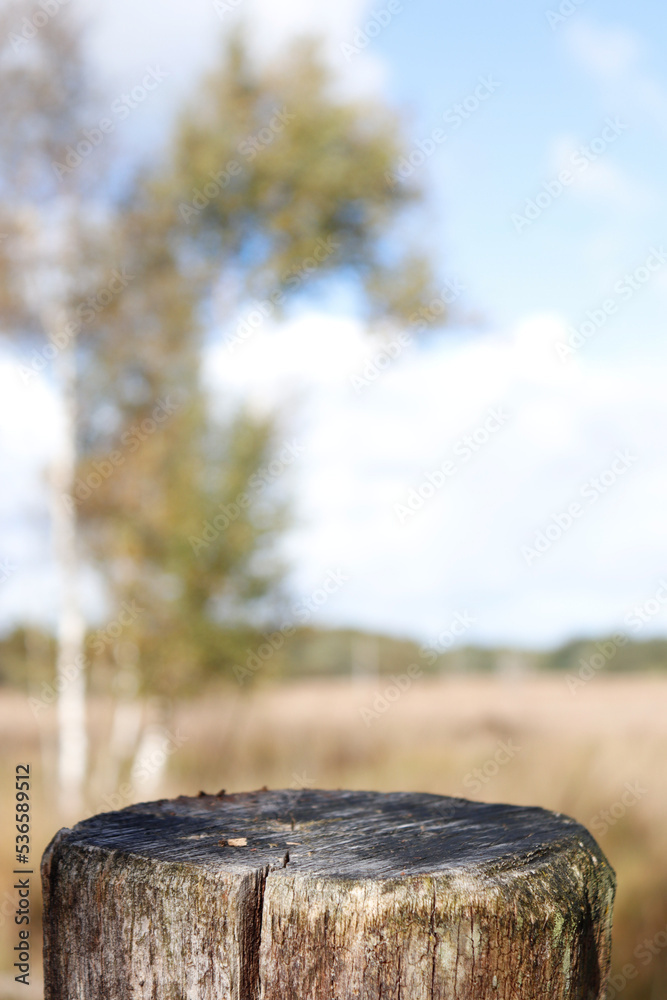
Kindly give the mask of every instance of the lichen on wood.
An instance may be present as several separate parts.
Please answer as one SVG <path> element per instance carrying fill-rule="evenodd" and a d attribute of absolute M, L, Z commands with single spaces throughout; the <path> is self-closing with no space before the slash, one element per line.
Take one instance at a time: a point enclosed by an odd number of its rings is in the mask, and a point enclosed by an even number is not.
<path fill-rule="evenodd" d="M 540 809 L 486 804 L 424 794 L 300 790 L 205 796 L 142 804 L 92 818 L 58 834 L 44 855 L 46 1000 L 353 1000 L 595 1000 L 602 997 L 609 966 L 611 914 L 615 882 L 612 870 L 591 835 L 572 819 Z"/>

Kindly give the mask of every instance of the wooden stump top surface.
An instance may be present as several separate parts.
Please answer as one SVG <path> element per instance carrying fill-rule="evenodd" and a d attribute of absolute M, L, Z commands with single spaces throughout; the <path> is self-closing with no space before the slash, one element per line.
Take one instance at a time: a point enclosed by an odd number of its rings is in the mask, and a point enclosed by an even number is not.
<path fill-rule="evenodd" d="M 309 790 L 303 789 L 208 795 L 138 804 L 114 813 L 101 814 L 81 823 L 66 834 L 69 844 L 90 845 L 152 859 L 232 872 L 265 869 L 272 871 L 289 866 L 292 872 L 337 879 L 378 879 L 456 872 L 501 882 L 511 876 L 548 867 L 553 878 L 554 865 L 569 865 L 575 856 L 585 857 L 589 865 L 604 859 L 591 835 L 571 818 L 538 808 L 488 804 L 428 794 Z"/>
<path fill-rule="evenodd" d="M 56 835 L 43 858 L 46 1000 L 128 1000 L 155 1000 L 372 1000 L 591 1000 L 602 995 L 608 974 L 614 874 L 591 835 L 573 819 L 537 808 L 486 804 L 426 794 L 304 790 L 208 795 L 141 804 L 94 817 Z"/>

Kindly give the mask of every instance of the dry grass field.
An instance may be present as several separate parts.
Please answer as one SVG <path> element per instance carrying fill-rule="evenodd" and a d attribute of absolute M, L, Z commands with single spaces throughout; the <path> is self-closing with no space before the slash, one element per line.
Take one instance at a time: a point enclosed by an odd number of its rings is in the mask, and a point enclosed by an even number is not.
<path fill-rule="evenodd" d="M 164 722 L 171 741 L 166 771 L 159 780 L 149 771 L 126 783 L 124 798 L 106 800 L 115 805 L 181 793 L 299 786 L 389 790 L 421 790 L 486 800 L 545 806 L 574 816 L 592 830 L 618 874 L 612 1000 L 665 1000 L 667 996 L 667 867 L 667 680 L 657 676 L 597 676 L 572 695 L 562 676 L 553 675 L 515 678 L 461 677 L 415 681 L 396 698 L 389 679 L 356 682 L 331 680 L 249 689 L 222 689 L 190 702 L 176 704 Z M 33 766 L 34 859 L 62 823 L 51 794 L 49 717 L 40 732 L 23 696 L 4 691 L 0 710 L 3 771 L 3 813 L 7 818 L 2 837 L 0 897 L 0 999 L 41 997 L 36 975 L 34 988 L 13 987 L 10 953 L 15 940 L 12 910 L 13 829 L 10 815 L 15 763 L 29 760 Z M 99 783 L 91 799 L 91 812 L 104 808 L 104 796 L 115 791 L 104 782 L 104 757 L 111 730 L 111 707 L 103 703 L 94 705 L 94 747 Z M 34 934 L 39 930 L 36 905 Z"/>

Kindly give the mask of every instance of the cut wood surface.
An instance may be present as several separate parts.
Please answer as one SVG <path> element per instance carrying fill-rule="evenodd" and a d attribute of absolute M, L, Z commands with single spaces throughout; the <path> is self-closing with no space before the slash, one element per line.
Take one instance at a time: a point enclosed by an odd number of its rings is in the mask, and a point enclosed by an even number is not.
<path fill-rule="evenodd" d="M 478 803 L 426 794 L 329 791 L 264 791 L 159 801 L 96 816 L 56 835 L 43 856 L 46 1000 L 354 1000 L 595 1000 L 602 997 L 609 966 L 611 914 L 615 882 L 612 870 L 590 833 L 572 819 L 540 809 Z"/>

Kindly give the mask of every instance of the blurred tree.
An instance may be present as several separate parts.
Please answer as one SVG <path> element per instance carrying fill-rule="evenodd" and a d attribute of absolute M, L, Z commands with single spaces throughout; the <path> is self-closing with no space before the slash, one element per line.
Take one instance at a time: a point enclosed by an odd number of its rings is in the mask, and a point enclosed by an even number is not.
<path fill-rule="evenodd" d="M 172 204 L 181 223 L 177 233 L 182 253 L 208 265 L 210 277 L 229 310 L 248 299 L 260 299 L 280 311 L 287 299 L 332 277 L 360 283 L 368 313 L 372 319 L 407 319 L 431 294 L 431 270 L 422 253 L 403 252 L 398 227 L 404 209 L 421 199 L 421 191 L 415 186 L 388 184 L 385 178 L 406 150 L 397 117 L 379 102 L 343 99 L 337 91 L 339 82 L 320 56 L 315 42 L 298 42 L 276 63 L 258 66 L 251 57 L 242 33 L 230 39 L 220 69 L 208 76 L 177 129 L 172 170 L 153 188 L 162 205 Z"/>
<path fill-rule="evenodd" d="M 95 284 L 95 260 L 80 254 L 84 231 L 94 213 L 81 207 L 91 196 L 88 170 L 72 171 L 60 178 L 52 166 L 57 152 L 75 142 L 92 109 L 76 26 L 67 14 L 50 20 L 39 6 L 25 1 L 5 7 L 0 16 L 0 101 L 4 110 L 0 121 L 0 300 L 3 315 L 2 332 L 32 348 L 31 365 L 21 367 L 26 386 L 39 371 L 55 378 L 63 400 L 63 432 L 61 449 L 51 468 L 53 539 L 60 577 L 60 606 L 58 620 L 57 672 L 59 741 L 57 772 L 61 806 L 72 813 L 80 811 L 82 786 L 86 768 L 85 687 L 82 659 L 85 628 L 77 593 L 78 562 L 76 514 L 58 499 L 72 487 L 76 463 L 76 349 L 80 328 L 70 315 L 73 304 Z"/>
<path fill-rule="evenodd" d="M 142 669 L 151 686 L 172 692 L 210 672 L 228 669 L 251 633 L 254 609 L 271 607 L 279 577 L 274 545 L 286 523 L 277 485 L 252 489 L 253 477 L 275 457 L 276 424 L 240 415 L 223 427 L 213 420 L 201 390 L 199 364 L 206 331 L 236 319 L 244 331 L 243 309 L 261 317 L 284 310 L 291 299 L 332 277 L 357 283 L 372 320 L 402 319 L 411 314 L 430 287 L 430 270 L 418 257 L 393 253 L 391 235 L 401 211 L 418 193 L 386 184 L 384 177 L 403 152 L 397 124 L 386 108 L 341 100 L 313 45 L 298 45 L 279 65 L 261 69 L 253 64 L 241 37 L 231 38 L 219 70 L 204 80 L 194 105 L 178 124 L 171 159 L 163 170 L 152 163 L 125 206 L 113 259 L 123 261 L 129 287 L 101 314 L 95 328 L 95 348 L 83 384 L 88 438 L 76 499 L 92 547 L 114 589 L 117 605 L 133 599 L 140 611 L 123 636 L 139 647 Z M 153 412 L 167 400 L 169 415 L 159 423 Z"/>
<path fill-rule="evenodd" d="M 0 243 L 0 292 L 7 330 L 41 344 L 25 374 L 28 379 L 53 364 L 65 405 L 65 445 L 53 474 L 54 530 L 64 584 L 58 663 L 61 713 L 61 778 L 72 795 L 85 770 L 84 670 L 71 668 L 82 661 L 84 626 L 76 594 L 78 525 L 109 586 L 118 617 L 91 637 L 89 651 L 121 673 L 138 662 L 149 686 L 171 692 L 231 663 L 263 615 L 279 601 L 281 575 L 274 548 L 287 520 L 281 487 L 261 470 L 278 460 L 276 421 L 235 414 L 223 424 L 213 418 L 199 371 L 205 336 L 260 299 L 260 316 L 286 309 L 290 300 L 332 280 L 353 283 L 371 321 L 403 320 L 429 292 L 430 271 L 420 256 L 396 251 L 398 218 L 419 193 L 387 184 L 385 176 L 404 152 L 397 123 L 385 107 L 341 99 L 313 44 L 298 46 L 275 66 L 258 68 L 238 35 L 230 41 L 220 69 L 205 80 L 194 107 L 180 120 L 168 163 L 151 163 L 115 204 L 110 195 L 111 142 L 89 143 L 101 115 L 94 114 L 74 20 L 60 14 L 28 37 L 7 24 L 0 59 L 0 89 L 5 113 L 0 131 L 5 166 L 0 176 L 2 227 L 8 238 Z M 20 4 L 12 13 L 18 24 L 32 23 L 33 4 Z"/>
<path fill-rule="evenodd" d="M 224 422 L 214 419 L 200 376 L 203 325 L 199 317 L 201 286 L 182 265 L 173 249 L 174 238 L 160 204 L 143 201 L 141 188 L 118 222 L 113 259 L 121 262 L 128 285 L 98 317 L 90 332 L 90 353 L 83 353 L 80 403 L 84 427 L 83 452 L 70 502 L 78 509 L 88 552 L 96 559 L 113 596 L 112 606 L 132 609 L 121 618 L 122 642 L 114 642 L 112 633 L 92 643 L 91 650 L 116 668 L 125 669 L 136 653 L 145 685 L 168 694 L 194 686 L 205 674 L 222 670 L 237 653 L 237 642 L 249 634 L 253 606 L 274 598 L 280 577 L 271 549 L 283 523 L 283 502 L 269 489 L 254 492 L 247 506 L 233 506 L 253 475 L 272 460 L 277 430 L 271 422 L 237 412 Z"/>

